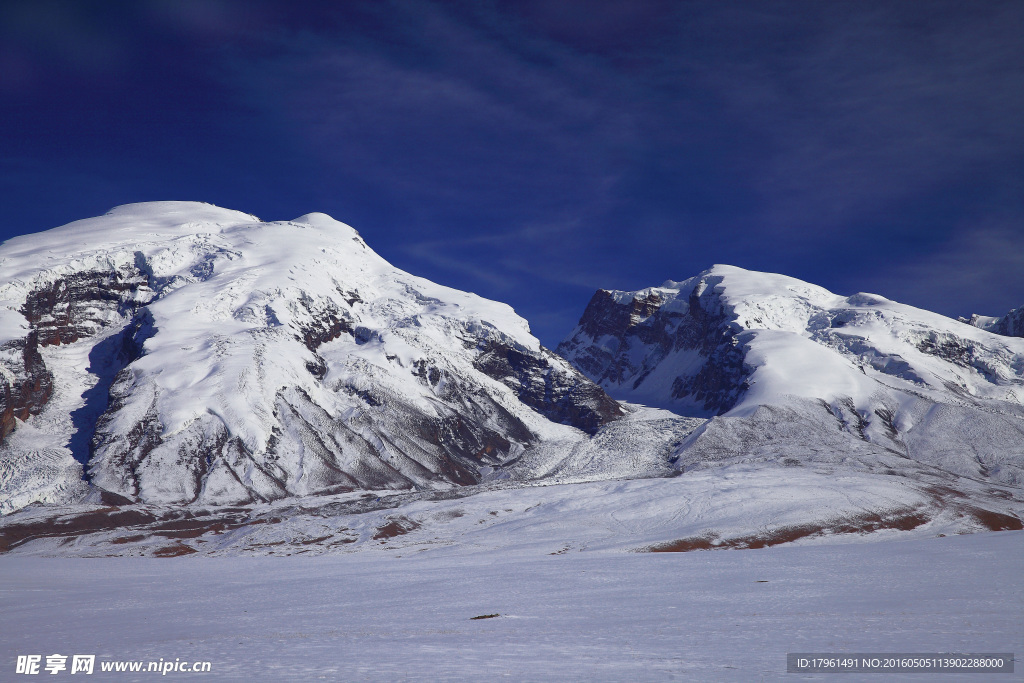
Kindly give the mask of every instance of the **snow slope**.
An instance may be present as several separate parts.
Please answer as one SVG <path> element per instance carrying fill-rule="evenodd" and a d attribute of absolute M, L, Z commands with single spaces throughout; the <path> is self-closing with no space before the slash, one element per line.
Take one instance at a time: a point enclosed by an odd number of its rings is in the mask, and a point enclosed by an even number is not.
<path fill-rule="evenodd" d="M 192 202 L 159 202 L 121 206 L 104 215 L 0 245 L 0 369 L 6 388 L 0 408 L 0 512 L 9 512 L 34 501 L 73 502 L 89 495 L 116 502 L 239 504 L 297 495 L 369 488 L 446 487 L 477 482 L 485 471 L 546 440 L 575 443 L 623 413 L 617 404 L 560 358 L 543 349 L 511 307 L 431 283 L 398 270 L 374 253 L 353 229 L 320 213 L 267 224 L 247 214 Z M 80 482 L 85 464 L 91 485 Z"/>
<path fill-rule="evenodd" d="M 458 556 L 468 549 L 536 553 L 674 551 L 762 547 L 788 543 L 837 543 L 1021 529 L 1024 497 L 1018 489 L 962 479 L 951 483 L 942 473 L 922 467 L 895 477 L 866 467 L 817 465 L 799 466 L 741 463 L 688 471 L 676 477 L 561 483 L 494 482 L 444 491 L 376 491 L 292 498 L 246 506 L 67 505 L 30 507 L 0 519 L 0 551 L 12 555 L 77 556 L 277 555 L 344 554 L 389 550 L 402 554 Z"/>

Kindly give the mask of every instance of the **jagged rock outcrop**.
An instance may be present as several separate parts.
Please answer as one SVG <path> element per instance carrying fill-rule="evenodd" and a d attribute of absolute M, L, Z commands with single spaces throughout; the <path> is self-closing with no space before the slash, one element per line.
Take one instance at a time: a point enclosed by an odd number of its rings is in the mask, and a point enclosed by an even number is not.
<path fill-rule="evenodd" d="M 593 435 L 602 426 L 624 414 L 620 406 L 602 390 L 577 372 L 561 358 L 544 349 L 541 354 L 533 354 L 499 343 L 489 342 L 480 349 L 480 354 L 474 362 L 474 367 L 491 377 L 499 380 L 514 390 L 519 400 L 555 422 L 573 425 Z"/>
<path fill-rule="evenodd" d="M 483 469 L 496 467 L 549 437 L 580 440 L 623 414 L 617 403 L 562 359 L 543 348 L 509 307 L 430 283 L 394 268 L 369 249 L 354 230 L 319 213 L 286 222 L 264 223 L 252 216 L 197 203 L 165 202 L 119 207 L 107 215 L 5 243 L 0 249 L 0 325 L 4 389 L 0 417 L 0 512 L 36 500 L 65 501 L 83 491 L 70 480 L 85 473 L 95 489 L 142 502 L 232 504 L 357 489 L 445 487 L 479 482 Z M 66 479 L 59 493 L 49 484 L 56 477 Z M 61 471 L 33 469 L 44 460 Z"/>
<path fill-rule="evenodd" d="M 0 351 L 3 355 L 0 404 L 0 445 L 15 428 L 15 418 L 23 421 L 39 413 L 52 394 L 53 379 L 38 349 L 48 346 L 73 343 L 81 339 L 91 337 L 112 324 L 123 324 L 123 319 L 132 315 L 140 303 L 148 300 L 152 295 L 145 277 L 131 267 L 109 272 L 78 272 L 44 282 L 29 291 L 20 310 L 27 324 L 27 333 L 23 338 L 8 340 Z"/>
<path fill-rule="evenodd" d="M 748 371 L 743 366 L 744 353 L 737 346 L 742 327 L 732 319 L 717 297 L 715 287 L 723 278 L 711 275 L 677 289 L 674 283 L 629 293 L 598 290 L 590 301 L 575 331 L 557 347 L 558 352 L 598 384 L 637 401 L 660 405 L 667 400 L 689 405 L 693 414 L 721 414 L 732 408 L 745 389 Z M 667 377 L 665 370 L 670 364 L 681 371 L 673 377 Z"/>

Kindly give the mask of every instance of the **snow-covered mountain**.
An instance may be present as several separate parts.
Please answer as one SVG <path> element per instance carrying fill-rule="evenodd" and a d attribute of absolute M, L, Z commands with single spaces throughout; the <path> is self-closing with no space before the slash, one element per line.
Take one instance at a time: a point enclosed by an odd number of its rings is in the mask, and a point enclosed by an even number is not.
<path fill-rule="evenodd" d="M 289 496 L 360 489 L 426 488 L 475 483 L 490 469 L 545 441 L 576 442 L 623 414 L 620 406 L 558 356 L 543 348 L 509 306 L 437 285 L 394 268 L 373 252 L 353 229 L 320 213 L 267 224 L 250 215 L 192 202 L 158 202 L 117 207 L 106 215 L 5 242 L 0 250 L 0 513 L 37 501 L 72 502 L 91 495 L 118 502 L 240 504 Z"/>
<path fill-rule="evenodd" d="M 828 462 L 902 474 L 928 467 L 946 474 L 1020 487 L 1024 480 L 1024 340 L 995 334 L 869 293 L 843 297 L 793 278 L 718 265 L 692 278 L 634 292 L 600 290 L 594 295 L 576 329 L 557 350 L 614 397 L 712 418 L 690 436 L 677 453 L 682 467 L 702 467 L 720 461 Z"/>
<path fill-rule="evenodd" d="M 5 389 L 0 398 L 0 513 L 0 553 L 78 555 L 279 554 L 431 550 L 463 545 L 484 549 L 675 551 L 1020 529 L 1024 510 L 1024 342 L 867 294 L 843 297 L 795 279 L 719 266 L 686 281 L 633 292 L 598 291 L 558 357 L 542 347 L 508 306 L 434 284 L 395 269 L 370 250 L 354 230 L 319 213 L 275 224 L 208 205 L 176 202 L 122 206 L 106 215 L 7 242 L 0 249 L 0 361 Z"/>
<path fill-rule="evenodd" d="M 973 315 L 969 319 L 961 318 L 960 320 L 976 327 L 998 334 L 1006 336 L 1024 337 L 1024 307 L 1019 307 L 1000 317 Z"/>

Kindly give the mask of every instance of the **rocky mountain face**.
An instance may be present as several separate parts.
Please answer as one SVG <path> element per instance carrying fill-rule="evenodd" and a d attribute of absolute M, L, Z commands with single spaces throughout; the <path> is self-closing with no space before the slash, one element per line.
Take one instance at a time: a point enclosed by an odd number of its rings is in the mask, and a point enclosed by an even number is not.
<path fill-rule="evenodd" d="M 1012 310 L 1002 317 L 996 317 L 972 315 L 970 319 L 960 318 L 961 321 L 984 330 L 1005 336 L 1024 337 L 1024 306 Z"/>
<path fill-rule="evenodd" d="M 598 290 L 589 303 L 575 332 L 558 346 L 558 351 L 596 383 L 652 405 L 685 403 L 693 414 L 720 414 L 730 409 L 746 387 L 747 373 L 743 365 L 743 353 L 736 345 L 736 336 L 741 330 L 715 299 L 712 279 L 697 284 L 684 293 L 670 288 L 653 288 L 631 293 Z M 665 360 L 683 371 L 666 378 L 666 366 L 657 371 Z"/>
<path fill-rule="evenodd" d="M 264 223 L 252 216 L 197 203 L 163 202 L 120 207 L 103 216 L 6 242 L 0 254 L 0 513 L 37 501 L 70 502 L 93 496 L 117 502 L 242 504 L 298 495 L 366 489 L 442 488 L 479 482 L 483 473 L 548 439 L 579 441 L 624 414 L 619 405 L 564 360 L 543 348 L 508 306 L 436 285 L 393 268 L 368 248 L 353 229 L 318 213 L 287 222 Z"/>
<path fill-rule="evenodd" d="M 968 478 L 1020 487 L 1024 476 L 1024 342 L 868 294 L 843 297 L 792 278 L 717 265 L 691 279 L 633 292 L 597 291 L 573 332 L 557 350 L 615 398 L 668 408 L 682 414 L 710 417 L 677 451 L 679 466 L 699 468 L 722 462 L 776 462 L 796 466 L 813 462 L 917 477 L 923 471 L 939 472 L 948 479 Z"/>
<path fill-rule="evenodd" d="M 1020 307 L 1012 310 L 1002 317 L 992 331 L 1007 336 L 1024 337 L 1024 307 Z"/>
<path fill-rule="evenodd" d="M 0 441 L 15 429 L 16 420 L 27 420 L 30 416 L 38 414 L 49 399 L 52 392 L 52 377 L 46 368 L 39 351 L 39 343 L 36 335 L 30 332 L 24 339 L 7 341 L 0 350 L 4 360 L 2 385 L 3 393 L 0 397 Z"/>

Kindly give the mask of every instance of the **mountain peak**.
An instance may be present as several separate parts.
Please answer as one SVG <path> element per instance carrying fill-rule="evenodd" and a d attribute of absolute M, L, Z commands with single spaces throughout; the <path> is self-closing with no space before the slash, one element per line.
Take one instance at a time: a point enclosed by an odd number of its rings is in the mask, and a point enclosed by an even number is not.
<path fill-rule="evenodd" d="M 567 363 L 544 349 L 509 306 L 429 282 L 396 269 L 366 246 L 354 230 L 324 214 L 307 214 L 294 221 L 265 223 L 248 214 L 194 202 L 157 202 L 122 206 L 106 214 L 0 245 L 0 322 L 8 393 L 0 397 L 0 447 L 19 470 L 0 484 L 4 507 L 77 495 L 83 464 L 92 485 L 127 498 L 155 503 L 238 503 L 343 489 L 440 487 L 478 482 L 483 471 L 554 435 L 572 442 L 622 414 L 617 404 Z"/>
<path fill-rule="evenodd" d="M 855 439 L 977 478 L 992 477 L 1009 485 L 1024 481 L 1017 443 L 1024 435 L 1024 342 L 969 327 L 945 317 L 863 292 L 846 298 L 795 278 L 717 265 L 692 278 L 634 292 L 596 292 L 575 330 L 557 347 L 560 353 L 615 398 L 666 408 L 685 415 L 731 418 L 709 422 L 689 445 L 694 457 L 702 450 L 695 444 L 726 440 L 714 448 L 735 452 L 741 428 L 753 447 L 781 428 L 765 416 L 783 410 L 807 427 L 790 429 L 787 438 L 798 438 L 803 452 L 820 450 L 816 443 L 837 427 Z M 983 429 L 991 435 L 978 441 L 976 430 Z M 752 420 L 758 427 L 740 427 Z"/>
<path fill-rule="evenodd" d="M 1015 337 L 1024 337 L 1024 307 L 1019 307 L 1010 311 L 1002 317 L 990 316 L 972 315 L 970 319 L 960 318 L 959 320 L 970 325 L 999 335 Z"/>

